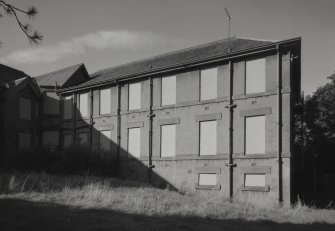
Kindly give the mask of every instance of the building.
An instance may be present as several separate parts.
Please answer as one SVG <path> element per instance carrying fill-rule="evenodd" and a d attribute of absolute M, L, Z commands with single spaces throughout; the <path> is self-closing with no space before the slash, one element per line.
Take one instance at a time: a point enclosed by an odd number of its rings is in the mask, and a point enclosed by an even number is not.
<path fill-rule="evenodd" d="M 300 38 L 281 41 L 268 41 L 240 38 L 230 38 L 98 71 L 89 77 L 84 69 L 67 85 L 57 79 L 69 74 L 48 74 L 43 77 L 36 77 L 36 81 L 44 95 L 43 112 L 42 144 L 64 149 L 75 142 L 88 145 L 95 151 L 108 152 L 115 161 L 118 176 L 127 179 L 149 181 L 155 185 L 163 187 L 169 185 L 181 191 L 190 191 L 209 196 L 218 195 L 233 199 L 244 200 L 260 203 L 281 203 L 288 204 L 295 199 L 297 192 L 292 181 L 294 179 L 293 120 L 293 108 L 300 95 Z"/>

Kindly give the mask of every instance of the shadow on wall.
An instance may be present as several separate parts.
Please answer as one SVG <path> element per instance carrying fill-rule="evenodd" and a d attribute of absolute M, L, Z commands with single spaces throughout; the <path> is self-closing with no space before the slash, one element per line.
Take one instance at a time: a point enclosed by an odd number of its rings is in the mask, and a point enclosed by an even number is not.
<path fill-rule="evenodd" d="M 0 227 L 2 231 L 11 230 L 18 230 L 24 227 L 24 230 L 81 230 L 170 230 L 247 230 L 265 230 L 279 231 L 294 230 L 303 230 L 307 231 L 311 230 L 326 231 L 334 230 L 335 226 L 332 224 L 319 223 L 305 224 L 279 223 L 264 220 L 250 221 L 242 219 L 228 219 L 222 220 L 208 219 L 200 217 L 162 216 L 152 216 L 136 214 L 128 214 L 121 212 L 112 210 L 84 209 L 70 207 L 46 203 L 34 202 L 19 200 L 8 199 L 4 200 L 0 200 Z"/>

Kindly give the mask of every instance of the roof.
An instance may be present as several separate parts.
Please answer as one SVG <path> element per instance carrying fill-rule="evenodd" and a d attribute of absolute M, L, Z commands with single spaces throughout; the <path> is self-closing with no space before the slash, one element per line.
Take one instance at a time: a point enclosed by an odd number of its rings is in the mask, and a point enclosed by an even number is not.
<path fill-rule="evenodd" d="M 17 79 L 8 83 L 8 90 L 6 90 L 2 96 L 2 98 L 12 97 L 10 96 L 14 94 L 15 94 L 28 85 L 30 86 L 36 96 L 39 97 L 41 94 L 40 90 L 38 86 L 34 80 L 30 77 L 22 77 L 24 78 Z"/>
<path fill-rule="evenodd" d="M 96 72 L 91 75 L 91 79 L 79 85 L 61 90 L 62 92 L 81 89 L 118 80 L 126 79 L 146 74 L 162 71 L 168 71 L 173 68 L 185 66 L 189 64 L 194 64 L 199 62 L 228 56 L 233 54 L 245 52 L 251 50 L 266 48 L 270 46 L 274 46 L 279 43 L 284 43 L 292 40 L 286 40 L 278 42 L 276 41 L 261 40 L 244 38 L 235 38 L 225 39 L 197 46 L 185 49 L 164 54 L 141 60 L 105 69 Z"/>
<path fill-rule="evenodd" d="M 14 81 L 15 80 L 21 78 L 25 76 L 27 76 L 27 74 L 22 71 L 18 70 L 8 66 L 1 64 L 0 65 L 0 80 L 6 82 Z"/>
<path fill-rule="evenodd" d="M 57 82 L 58 87 L 59 86 L 61 86 L 65 84 L 70 78 L 80 67 L 84 65 L 84 64 L 80 63 L 82 64 L 78 64 L 61 69 L 48 73 L 38 76 L 34 77 L 36 81 L 39 86 L 55 86 Z"/>

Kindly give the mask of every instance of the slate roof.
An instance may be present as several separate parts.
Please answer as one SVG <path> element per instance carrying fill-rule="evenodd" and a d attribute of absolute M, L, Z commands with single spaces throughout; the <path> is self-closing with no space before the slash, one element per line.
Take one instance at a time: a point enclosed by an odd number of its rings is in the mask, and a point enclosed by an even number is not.
<path fill-rule="evenodd" d="M 83 64 L 81 63 L 82 64 L 78 64 L 61 69 L 48 73 L 38 76 L 34 77 L 36 81 L 39 86 L 55 86 L 57 82 L 58 87 L 64 85 L 67 81 Z"/>
<path fill-rule="evenodd" d="M 13 81 L 20 78 L 27 76 L 24 72 L 8 66 L 1 64 L 0 65 L 0 82 L 8 82 Z"/>
<path fill-rule="evenodd" d="M 91 74 L 92 79 L 72 88 L 78 88 L 92 85 L 114 79 L 121 79 L 124 77 L 157 70 L 161 69 L 194 62 L 201 59 L 205 60 L 211 58 L 228 54 L 228 48 L 230 48 L 230 52 L 236 52 L 271 44 L 276 42 L 272 41 L 259 40 L 243 38 L 230 38 L 217 41 L 197 46 L 181 50 L 160 55 L 149 58 L 101 70 Z"/>

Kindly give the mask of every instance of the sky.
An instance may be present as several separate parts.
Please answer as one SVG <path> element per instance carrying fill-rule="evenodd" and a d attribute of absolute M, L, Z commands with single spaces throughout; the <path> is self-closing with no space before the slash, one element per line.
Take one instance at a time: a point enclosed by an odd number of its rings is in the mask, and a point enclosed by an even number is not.
<path fill-rule="evenodd" d="M 226 38 L 228 33 L 228 24 L 224 8 L 227 7 L 232 15 L 231 32 L 232 36 L 270 40 L 283 40 L 302 36 L 302 89 L 306 94 L 310 94 L 329 81 L 325 78 L 335 71 L 335 0 L 93 0 L 7 0 L 7 2 L 24 9 L 33 5 L 37 7 L 39 13 L 33 21 L 22 16 L 22 20 L 31 23 L 33 27 L 42 33 L 44 38 L 40 45 L 31 45 L 17 26 L 13 17 L 0 18 L 0 62 L 23 71 L 32 76 L 42 74 L 79 63 L 84 63 L 89 73 L 106 68 L 156 55 Z"/>

